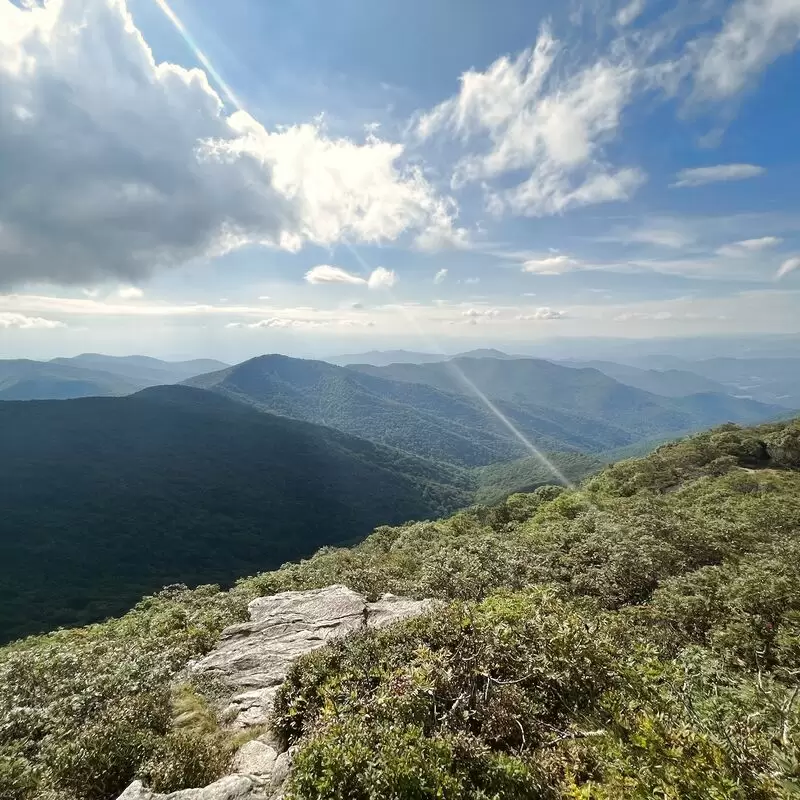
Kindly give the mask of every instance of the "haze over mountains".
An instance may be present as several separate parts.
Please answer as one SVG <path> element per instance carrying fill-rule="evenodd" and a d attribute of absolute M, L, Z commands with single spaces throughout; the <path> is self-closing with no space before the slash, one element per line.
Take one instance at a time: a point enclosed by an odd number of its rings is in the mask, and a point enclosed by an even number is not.
<path fill-rule="evenodd" d="M 25 359 L 12 359 L 0 360 L 0 400 L 61 399 L 95 396 L 119 396 L 129 394 L 150 386 L 178 383 L 192 376 L 224 367 L 224 363 L 210 359 L 201 359 L 173 362 L 142 356 L 117 357 L 91 353 L 69 358 L 57 358 L 44 362 Z"/>

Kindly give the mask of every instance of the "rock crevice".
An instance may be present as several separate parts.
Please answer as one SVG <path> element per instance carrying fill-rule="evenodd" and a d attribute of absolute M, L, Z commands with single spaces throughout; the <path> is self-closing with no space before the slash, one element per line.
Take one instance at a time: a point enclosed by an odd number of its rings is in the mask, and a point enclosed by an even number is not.
<path fill-rule="evenodd" d="M 233 730 L 241 731 L 270 724 L 273 700 L 291 665 L 299 657 L 346 635 L 370 628 L 380 628 L 402 619 L 422 614 L 432 607 L 433 601 L 412 599 L 386 594 L 373 603 L 344 585 L 333 585 L 322 589 L 303 591 L 290 591 L 255 599 L 248 606 L 250 621 L 234 625 L 224 630 L 216 647 L 203 658 L 188 665 L 194 676 L 208 676 L 227 688 L 222 715 Z M 282 788 L 291 765 L 292 750 L 281 752 L 267 734 L 247 742 L 236 754 L 232 763 L 233 773 L 206 787 L 181 790 L 170 794 L 155 794 L 136 780 L 118 800 L 279 800 L 283 795 Z"/>

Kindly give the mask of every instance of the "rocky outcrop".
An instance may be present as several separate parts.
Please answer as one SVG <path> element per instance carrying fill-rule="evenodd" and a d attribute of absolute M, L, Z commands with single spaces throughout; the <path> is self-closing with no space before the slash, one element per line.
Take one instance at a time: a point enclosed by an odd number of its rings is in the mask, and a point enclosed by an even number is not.
<path fill-rule="evenodd" d="M 222 716 L 233 729 L 242 731 L 259 726 L 268 726 L 274 697 L 295 659 L 326 644 L 356 631 L 380 627 L 426 612 L 433 601 L 419 601 L 387 594 L 374 602 L 340 584 L 318 590 L 285 592 L 253 600 L 248 607 L 250 621 L 224 629 L 217 647 L 203 658 L 188 665 L 192 674 L 214 678 L 227 688 L 228 694 L 223 703 Z M 118 800 L 279 800 L 291 763 L 292 751 L 280 752 L 268 733 L 245 743 L 235 755 L 232 766 L 234 773 L 204 788 L 182 790 L 168 795 L 155 794 L 136 781 Z"/>

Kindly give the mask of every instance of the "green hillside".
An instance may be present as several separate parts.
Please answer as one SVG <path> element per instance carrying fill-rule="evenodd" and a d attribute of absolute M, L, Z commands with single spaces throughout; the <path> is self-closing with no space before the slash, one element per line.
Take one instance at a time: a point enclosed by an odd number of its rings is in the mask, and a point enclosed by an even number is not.
<path fill-rule="evenodd" d="M 157 387 L 129 397 L 0 403 L 0 494 L 0 638 L 5 639 L 58 626 L 91 622 L 122 611 L 142 595 L 170 583 L 227 582 L 246 572 L 278 566 L 286 560 L 309 554 L 320 545 L 359 540 L 379 523 L 432 517 L 470 502 L 469 483 L 463 473 L 321 427 L 262 413 L 209 393 L 185 387 Z"/>
<path fill-rule="evenodd" d="M 540 486 L 560 482 L 548 464 L 540 457 L 530 456 L 525 458 L 482 467 L 475 470 L 477 489 L 475 498 L 477 503 L 492 504 L 499 503 L 511 494 L 521 492 L 531 492 Z M 543 454 L 545 459 L 569 482 L 578 483 L 588 476 L 601 470 L 609 460 L 600 456 L 571 452 L 555 452 Z"/>
<path fill-rule="evenodd" d="M 102 370 L 77 367 L 71 364 L 62 364 L 24 359 L 0 360 L 0 400 L 59 399 L 68 399 L 92 396 L 118 396 L 132 393 L 143 387 L 137 382 Z"/>
<path fill-rule="evenodd" d="M 572 368 L 585 369 L 595 369 L 624 384 L 650 392 L 668 397 L 682 397 L 699 393 L 730 393 L 723 384 L 686 370 L 671 369 L 663 370 L 649 370 L 608 361 L 567 361 L 559 363 Z"/>
<path fill-rule="evenodd" d="M 373 376 L 425 384 L 443 391 L 467 394 L 477 389 L 493 400 L 509 402 L 526 409 L 552 408 L 588 419 L 612 423 L 635 438 L 650 438 L 669 433 L 679 434 L 728 421 L 750 424 L 774 417 L 784 409 L 749 400 L 711 393 L 697 394 L 686 397 L 667 398 L 627 386 L 594 369 L 573 369 L 539 359 L 458 358 L 444 363 L 416 364 L 397 364 L 381 368 L 359 365 L 352 367 Z"/>
<path fill-rule="evenodd" d="M 470 466 L 484 465 L 527 455 L 528 451 L 515 435 L 476 397 L 402 380 L 389 380 L 318 361 L 295 359 L 279 355 L 269 355 L 253 359 L 225 370 L 193 378 L 185 383 L 276 413 L 325 425 L 424 457 Z M 497 408 L 524 434 L 545 450 L 572 449 L 594 451 L 630 444 L 636 438 L 609 418 L 592 420 L 556 407 L 525 407 L 502 401 Z"/>
<path fill-rule="evenodd" d="M 224 363 L 208 359 L 200 359 L 178 362 L 169 362 L 141 356 L 115 357 L 97 354 L 85 354 L 70 358 L 57 358 L 46 362 L 27 359 L 0 359 L 0 400 L 67 399 L 128 395 L 149 386 L 177 383 L 195 375 L 226 367 Z"/>
<path fill-rule="evenodd" d="M 297 661 L 277 696 L 275 734 L 297 748 L 287 796 L 293 800 L 383 799 L 618 800 L 622 798 L 689 800 L 789 800 L 800 793 L 800 572 L 800 420 L 752 429 L 726 426 L 662 448 L 644 459 L 619 462 L 572 492 L 550 487 L 512 497 L 498 507 L 477 507 L 443 520 L 382 527 L 354 549 L 324 549 L 310 559 L 240 581 L 233 590 L 172 588 L 145 600 L 118 621 L 29 639 L 0 651 L 0 795 L 11 800 L 113 800 L 136 775 L 160 791 L 203 785 L 226 770 L 232 744 L 203 695 L 214 687 L 180 682 L 183 664 L 212 648 L 222 627 L 244 617 L 247 601 L 263 594 L 342 583 L 373 596 L 385 591 L 446 600 L 441 608 L 415 620 L 342 640 Z"/>

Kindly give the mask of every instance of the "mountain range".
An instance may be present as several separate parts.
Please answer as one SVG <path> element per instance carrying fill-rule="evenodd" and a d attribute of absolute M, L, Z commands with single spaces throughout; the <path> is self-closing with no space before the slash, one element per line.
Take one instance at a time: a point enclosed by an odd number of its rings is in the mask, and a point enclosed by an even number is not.
<path fill-rule="evenodd" d="M 171 362 L 143 356 L 116 357 L 89 353 L 70 358 L 56 358 L 45 362 L 25 359 L 0 359 L 0 400 L 61 399 L 95 396 L 117 396 L 126 395 L 151 386 L 178 383 L 190 377 L 226 367 L 224 363 L 210 359 Z"/>
<path fill-rule="evenodd" d="M 453 394 L 482 396 L 493 402 L 504 403 L 534 413 L 548 408 L 583 419 L 590 430 L 592 425 L 612 425 L 628 437 L 628 442 L 618 441 L 614 446 L 630 443 L 637 439 L 655 437 L 665 433 L 679 433 L 710 426 L 723 421 L 754 422 L 775 416 L 781 409 L 754 401 L 716 393 L 693 394 L 685 397 L 663 397 L 621 383 L 595 369 L 575 369 L 537 359 L 510 359 L 456 358 L 445 362 L 422 364 L 397 364 L 386 367 L 353 364 L 350 369 L 377 377 L 426 385 Z"/>
<path fill-rule="evenodd" d="M 81 369 L 111 393 L 140 383 L 184 378 L 184 385 L 154 386 L 122 396 L 0 402 L 0 637 L 8 638 L 56 626 L 90 622 L 117 613 L 140 596 L 168 583 L 229 582 L 238 574 L 271 568 L 325 545 L 358 541 L 376 525 L 428 518 L 480 501 L 495 502 L 513 492 L 560 480 L 531 449 L 543 451 L 569 481 L 577 481 L 623 454 L 648 449 L 654 441 L 723 422 L 756 422 L 779 415 L 782 408 L 715 392 L 668 398 L 626 385 L 593 368 L 575 368 L 535 359 L 461 357 L 432 363 L 344 366 L 267 354 L 231 367 L 215 362 L 165 362 L 137 357 L 118 359 L 90 355 L 45 363 L 57 378 Z M 194 370 L 209 366 L 215 370 L 187 378 Z"/>

